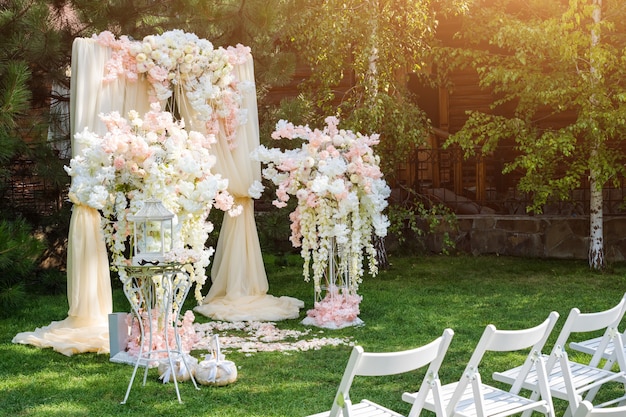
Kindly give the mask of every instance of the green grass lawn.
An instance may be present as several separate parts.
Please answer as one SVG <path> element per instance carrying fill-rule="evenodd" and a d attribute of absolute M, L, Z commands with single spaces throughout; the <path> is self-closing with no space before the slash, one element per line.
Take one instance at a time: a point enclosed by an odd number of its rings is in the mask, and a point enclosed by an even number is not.
<path fill-rule="evenodd" d="M 64 295 L 36 297 L 11 317 L 0 320 L 0 416 L 217 416 L 224 417 L 247 416 L 303 416 L 328 409 L 352 347 L 345 345 L 293 353 L 263 352 L 251 354 L 230 351 L 227 358 L 237 363 L 239 375 L 237 383 L 224 387 L 202 387 L 198 391 L 189 383 L 180 384 L 183 405 L 177 402 L 173 384 L 161 385 L 156 369 L 149 372 L 147 385 L 142 387 L 138 376 L 127 404 L 121 405 L 132 370 L 131 366 L 111 363 L 108 355 L 84 354 L 67 357 L 51 350 L 11 344 L 11 340 L 16 333 L 30 330 L 67 317 L 67 301 Z M 439 336 L 446 327 L 454 329 L 455 335 L 439 376 L 445 384 L 458 379 L 485 326 L 491 322 L 499 328 L 511 329 L 534 326 L 544 320 L 554 309 L 562 315 L 545 351 L 550 348 L 570 309 L 577 306 L 584 312 L 602 310 L 614 306 L 626 291 L 626 264 L 615 264 L 605 273 L 591 272 L 584 261 L 544 260 L 501 257 L 430 257 L 391 258 L 392 266 L 375 277 L 366 277 L 359 290 L 363 298 L 360 317 L 366 324 L 362 327 L 323 331 L 327 337 L 345 337 L 371 351 L 388 351 L 420 346 Z M 298 258 L 291 258 L 287 266 L 280 266 L 269 257 L 266 264 L 271 294 L 291 296 L 304 300 L 306 304 L 299 319 L 276 323 L 280 328 L 304 330 L 299 321 L 313 304 L 312 284 L 303 282 Z M 353 400 L 358 401 L 364 396 L 406 413 L 409 407 L 400 400 L 401 392 L 417 389 L 421 374 L 357 379 L 353 387 Z M 494 356 L 486 357 L 482 371 L 484 380 L 489 381 L 493 371 L 521 363 L 523 355 Z M 129 306 L 117 285 L 114 294 L 114 311 L 127 311 Z M 610 387 L 602 396 L 609 397 L 622 388 Z M 558 416 L 565 404 L 556 400 Z M 196 316 L 197 321 L 208 321 L 203 316 Z M 187 307 L 193 308 L 192 300 L 188 300 Z M 192 352 L 196 357 L 205 352 Z"/>

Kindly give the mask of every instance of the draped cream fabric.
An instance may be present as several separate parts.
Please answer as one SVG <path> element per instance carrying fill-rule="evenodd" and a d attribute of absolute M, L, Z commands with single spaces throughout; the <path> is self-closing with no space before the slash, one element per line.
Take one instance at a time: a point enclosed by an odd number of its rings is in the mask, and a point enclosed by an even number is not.
<path fill-rule="evenodd" d="M 72 212 L 68 242 L 67 269 L 67 292 L 69 308 L 67 318 L 29 332 L 18 333 L 12 342 L 52 348 L 68 356 L 77 353 L 88 352 L 109 353 L 108 314 L 112 312 L 112 300 L 109 267 L 106 247 L 101 229 L 101 217 L 97 209 L 75 204 Z M 102 46 L 92 39 L 79 38 L 74 41 L 72 53 L 72 71 L 70 96 L 70 117 L 72 142 L 75 133 L 87 129 L 102 135 L 107 130 L 98 114 L 119 111 L 123 116 L 128 110 L 135 109 L 141 113 L 149 110 L 147 83 L 127 83 L 124 79 L 102 83 L 105 65 L 111 54 L 110 49 Z M 77 155 L 81 150 L 73 141 L 72 146 L 73 155 Z"/>
<path fill-rule="evenodd" d="M 251 160 L 250 154 L 259 144 L 259 132 L 257 102 L 254 88 L 244 89 L 243 98 L 243 108 L 247 110 L 247 123 L 239 127 L 236 140 L 237 146 L 234 150 L 230 149 L 222 131 L 218 136 L 218 143 L 212 148 L 217 160 L 215 171 L 229 180 L 228 190 L 235 198 L 235 203 L 243 206 L 243 211 L 239 216 L 233 217 L 225 214 L 211 270 L 212 285 L 202 304 L 196 307 L 194 311 L 217 320 L 234 321 L 274 321 L 299 317 L 299 309 L 305 305 L 302 301 L 291 297 L 276 297 L 267 294 L 268 283 L 261 252 L 254 216 L 254 202 L 248 194 L 248 190 L 255 180 L 261 181 L 260 163 Z M 254 68 L 252 58 L 235 67 L 236 75 L 241 82 L 254 83 Z M 190 106 L 182 105 L 182 113 L 188 112 L 184 120 L 193 122 L 193 116 L 188 111 Z"/>

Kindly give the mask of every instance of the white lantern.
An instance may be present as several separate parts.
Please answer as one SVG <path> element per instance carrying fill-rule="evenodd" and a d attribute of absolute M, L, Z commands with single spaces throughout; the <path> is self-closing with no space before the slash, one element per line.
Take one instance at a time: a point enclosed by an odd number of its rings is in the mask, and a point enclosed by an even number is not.
<path fill-rule="evenodd" d="M 174 224 L 173 220 L 175 215 L 166 208 L 159 199 L 148 199 L 138 212 L 133 215 L 128 215 L 127 220 L 133 224 L 133 254 L 132 261 L 133 265 L 158 265 L 165 262 L 165 254 L 173 250 L 174 238 Z"/>

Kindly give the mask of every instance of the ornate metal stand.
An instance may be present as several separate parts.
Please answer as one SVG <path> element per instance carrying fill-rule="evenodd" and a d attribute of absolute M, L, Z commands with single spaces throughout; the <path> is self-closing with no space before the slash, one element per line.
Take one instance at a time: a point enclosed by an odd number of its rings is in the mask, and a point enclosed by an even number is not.
<path fill-rule="evenodd" d="M 328 263 L 324 275 L 324 281 L 320 287 L 321 291 L 315 291 L 314 302 L 322 302 L 326 297 L 334 298 L 340 295 L 350 294 L 351 288 L 350 275 L 348 269 L 349 266 L 341 263 L 343 253 L 340 252 L 345 249 L 340 248 L 336 243 L 334 238 L 330 238 L 330 246 L 328 250 Z"/>
<path fill-rule="evenodd" d="M 345 252 L 348 248 L 338 246 L 332 238 L 328 250 L 328 263 L 323 277 L 324 281 L 315 292 L 315 299 L 314 308 L 308 311 L 306 317 L 302 320 L 302 324 L 335 329 L 350 326 L 360 326 L 364 322 L 358 318 L 360 298 L 352 285 L 348 262 L 350 261 L 349 253 Z"/>
<path fill-rule="evenodd" d="M 119 268 L 125 272 L 126 276 L 122 278 L 124 292 L 130 304 L 135 317 L 138 321 L 141 334 L 140 349 L 124 399 L 121 403 L 125 404 L 128 398 L 139 366 L 144 366 L 143 386 L 146 384 L 148 370 L 157 353 L 166 353 L 174 381 L 178 402 L 182 403 L 177 380 L 174 371 L 174 361 L 171 355 L 176 354 L 180 355 L 186 368 L 190 369 L 182 352 L 180 334 L 174 330 L 176 346 L 174 350 L 170 348 L 169 334 L 168 329 L 172 326 L 176 329 L 183 303 L 189 291 L 191 284 L 189 275 L 181 264 L 163 264 L 165 265 L 131 266 L 123 266 Z M 164 333 L 165 350 L 153 350 L 153 335 L 159 331 L 161 326 Z M 158 312 L 160 327 L 158 324 L 154 329 L 153 316 L 153 311 Z M 145 334 L 144 318 L 148 320 L 148 335 Z M 192 374 L 191 379 L 196 389 L 199 389 Z"/>

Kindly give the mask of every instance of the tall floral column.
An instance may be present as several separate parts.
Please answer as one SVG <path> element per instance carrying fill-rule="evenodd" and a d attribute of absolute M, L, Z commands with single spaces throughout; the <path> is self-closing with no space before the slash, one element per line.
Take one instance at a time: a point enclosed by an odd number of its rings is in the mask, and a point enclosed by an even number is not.
<path fill-rule="evenodd" d="M 214 136 L 185 130 L 182 121 L 176 121 L 171 113 L 162 111 L 157 102 L 142 118 L 136 111 L 130 111 L 127 119 L 116 112 L 101 116 L 108 132 L 103 136 L 87 130 L 76 134 L 76 140 L 85 145 L 83 152 L 72 159 L 66 170 L 73 180 L 69 195 L 72 201 L 100 210 L 104 219 L 103 230 L 114 268 L 118 269 L 121 281 L 126 281 L 124 266 L 131 263 L 128 257 L 128 246 L 133 237 L 128 216 L 142 208 L 146 201 L 156 198 L 174 214 L 175 238 L 165 260 L 169 262 L 189 263 L 193 268 L 190 278 L 195 286 L 195 297 L 199 302 L 202 298 L 201 290 L 207 278 L 205 273 L 214 249 L 205 245 L 213 226 L 208 217 L 211 208 L 216 208 L 237 216 L 239 208 L 227 190 L 228 181 L 211 171 L 216 159 L 210 154 L 210 148 L 215 140 Z"/>
<path fill-rule="evenodd" d="M 304 323 L 331 328 L 362 324 L 358 317 L 361 298 L 356 292 L 365 272 L 364 264 L 371 275 L 377 274 L 376 252 L 372 239 L 373 234 L 385 237 L 389 221 L 383 213 L 390 190 L 383 178 L 379 165 L 379 157 L 373 153 L 372 146 L 378 143 L 378 135 L 367 136 L 347 130 L 338 129 L 339 119 L 328 116 L 324 130 L 313 130 L 306 126 L 296 126 L 281 119 L 272 135 L 274 139 L 302 139 L 301 147 L 284 150 L 260 146 L 251 156 L 267 165 L 261 173 L 276 186 L 276 199 L 272 202 L 277 208 L 285 207 L 292 196 L 297 200 L 296 209 L 290 213 L 291 225 L 291 241 L 294 247 L 300 247 L 304 261 L 303 273 L 306 282 L 313 278 L 315 298 L 314 308 L 308 312 Z"/>

